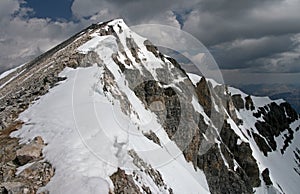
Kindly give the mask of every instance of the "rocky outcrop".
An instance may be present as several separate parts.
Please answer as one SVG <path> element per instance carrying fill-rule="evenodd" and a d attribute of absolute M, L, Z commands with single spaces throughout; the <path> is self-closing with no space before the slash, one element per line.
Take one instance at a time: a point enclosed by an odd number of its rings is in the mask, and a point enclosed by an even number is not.
<path fill-rule="evenodd" d="M 245 98 L 245 106 L 246 110 L 254 110 L 255 108 L 253 101 L 251 97 L 252 96 L 248 96 L 246 97 Z"/>
<path fill-rule="evenodd" d="M 212 101 L 210 89 L 206 80 L 203 76 L 200 81 L 197 84 L 196 90 L 198 98 L 199 103 L 201 104 L 204 109 L 205 113 L 209 116 L 211 115 L 212 103 Z"/>
<path fill-rule="evenodd" d="M 262 136 L 256 133 L 252 133 L 252 135 L 261 152 L 264 152 L 262 153 L 266 156 L 268 156 L 268 152 L 271 152 L 272 150 L 270 146 L 268 144 L 263 137 L 260 137 Z"/>
<path fill-rule="evenodd" d="M 133 150 L 129 150 L 128 152 L 130 156 L 131 156 L 133 160 L 133 164 L 137 167 L 138 170 L 134 170 L 131 175 L 130 172 L 126 173 L 125 170 L 118 168 L 118 170 L 110 176 L 111 181 L 112 180 L 114 187 L 114 193 L 129 193 L 127 194 L 137 193 L 135 194 L 145 193 L 149 194 L 152 193 L 149 187 L 145 186 L 143 182 L 144 177 L 141 176 L 142 173 L 144 176 L 148 176 L 152 182 L 151 184 L 156 187 L 162 192 L 166 193 L 173 194 L 172 188 L 168 187 L 164 181 L 159 171 L 154 169 L 151 165 L 147 164 L 144 160 L 139 157 L 137 153 Z"/>
<path fill-rule="evenodd" d="M 49 182 L 51 178 L 54 174 L 54 168 L 48 162 L 43 159 L 42 150 L 45 145 L 41 137 L 37 137 L 27 144 L 19 144 L 19 139 L 10 137 L 9 134 L 13 131 L 18 129 L 22 126 L 22 122 L 17 122 L 12 125 L 8 127 L 0 132 L 0 187 L 3 193 L 26 193 L 31 194 L 36 193 L 39 188 L 45 186 Z"/>
<path fill-rule="evenodd" d="M 234 160 L 238 163 L 241 168 L 238 168 L 239 174 L 242 174 L 241 179 L 242 180 L 247 184 L 249 184 L 253 187 L 258 187 L 260 184 L 259 173 L 259 169 L 255 159 L 252 155 L 252 151 L 249 144 L 244 142 L 243 142 L 239 144 L 237 142 L 239 138 L 235 133 L 229 124 L 225 121 L 222 129 L 220 133 L 221 138 L 223 142 L 229 150 L 229 152 L 233 155 L 230 157 L 226 157 L 230 160 Z"/>
<path fill-rule="evenodd" d="M 244 102 L 240 94 L 236 94 L 231 96 L 232 98 L 233 103 L 237 110 L 244 109 L 245 105 L 244 106 Z"/>
<path fill-rule="evenodd" d="M 147 136 L 147 138 L 160 146 L 161 146 L 160 140 L 152 130 L 148 131 L 150 132 L 145 132 L 143 133 L 146 138 Z"/>
<path fill-rule="evenodd" d="M 118 168 L 117 172 L 116 172 L 110 176 L 110 178 L 112 181 L 114 185 L 114 193 L 134 194 L 141 194 L 142 192 L 140 191 L 138 186 L 134 183 L 133 178 L 131 175 L 127 175 L 123 169 Z"/>
<path fill-rule="evenodd" d="M 135 42 L 133 38 L 126 38 L 126 46 L 129 48 L 132 55 L 135 59 L 136 64 L 137 63 L 140 63 L 141 61 L 141 60 L 138 55 L 139 48 L 137 44 Z"/>
<path fill-rule="evenodd" d="M 198 157 L 198 161 L 197 166 L 204 171 L 210 190 L 212 194 L 233 193 L 253 193 L 251 185 L 248 180 L 246 183 L 241 177 L 241 175 L 232 170 L 228 169 L 224 162 L 217 145 L 214 145 L 207 153 Z"/>
<path fill-rule="evenodd" d="M 227 111 L 231 118 L 236 124 L 238 126 L 242 124 L 243 124 L 243 120 L 242 120 L 239 118 L 238 117 L 236 113 L 236 109 L 235 105 L 233 101 L 233 98 L 229 96 L 227 101 L 227 105 L 226 103 L 227 106 L 225 106 L 227 110 Z"/>
<path fill-rule="evenodd" d="M 135 94 L 145 103 L 146 107 L 150 107 L 153 102 L 159 101 L 164 105 L 166 114 L 163 117 L 161 113 L 153 111 L 162 119 L 164 128 L 171 139 L 181 148 L 187 161 L 192 161 L 194 165 L 204 170 L 210 189 L 211 193 L 221 193 L 226 190 L 230 193 L 252 193 L 252 188 L 260 186 L 259 171 L 255 158 L 253 158 L 251 149 L 249 145 L 244 143 L 237 145 L 238 137 L 228 124 L 225 122 L 220 134 L 222 141 L 221 145 L 223 152 L 231 166 L 231 169 L 228 169 L 220 152 L 220 148 L 216 145 L 212 146 L 204 155 L 199 155 L 200 145 L 204 141 L 203 134 L 210 130 L 207 124 L 205 124 L 204 119 L 190 108 L 186 108 L 186 104 L 182 103 L 180 95 L 172 88 L 167 87 L 165 88 L 161 87 L 162 84 L 154 81 L 147 81 L 135 88 Z M 207 114 L 220 115 L 212 106 L 212 98 L 216 95 L 203 77 L 195 89 L 198 96 L 199 102 L 204 108 L 204 110 Z M 235 106 L 228 95 L 224 103 L 231 114 L 236 116 L 235 122 L 240 123 L 235 113 Z M 197 127 L 193 126 L 191 120 L 192 117 L 188 117 L 189 109 L 194 116 L 199 116 L 198 123 Z M 185 147 L 180 147 L 180 145 L 185 145 L 181 142 L 186 140 L 189 135 L 193 136 L 189 140 L 189 144 Z M 235 172 L 233 164 L 233 159 L 239 163 L 240 166 Z M 185 124 L 188 128 L 180 128 L 181 123 Z M 221 117 L 215 120 L 219 121 Z"/>
<path fill-rule="evenodd" d="M 300 177 L 300 149 L 297 148 L 293 151 L 294 155 L 294 160 L 296 164 L 296 167 L 295 165 L 294 170 Z"/>
<path fill-rule="evenodd" d="M 134 150 L 129 150 L 128 152 L 130 156 L 131 156 L 133 160 L 133 164 L 138 168 L 138 171 L 133 171 L 133 175 L 135 180 L 141 184 L 141 188 L 147 193 L 148 192 L 149 194 L 147 187 L 144 185 L 143 185 L 141 181 L 143 179 L 140 175 L 140 172 L 142 172 L 151 179 L 155 186 L 162 192 L 171 194 L 173 193 L 172 188 L 168 187 L 168 186 L 164 181 L 162 176 L 160 172 L 152 167 L 152 166 L 148 164 L 141 158 L 138 155 Z"/>
<path fill-rule="evenodd" d="M 159 57 L 159 52 L 156 46 L 153 45 L 149 40 L 145 40 L 144 42 L 144 46 L 145 45 L 147 50 L 152 53 L 153 53 L 154 56 Z"/>
<path fill-rule="evenodd" d="M 283 147 L 279 148 L 282 154 L 284 154 L 284 152 L 293 139 L 294 131 L 289 128 L 290 124 L 295 121 L 298 117 L 297 113 L 291 108 L 289 104 L 285 103 L 282 103 L 279 105 L 274 102 L 264 107 L 260 107 L 257 112 L 253 113 L 254 116 L 258 118 L 261 117 L 263 118 L 263 121 L 258 120 L 255 124 L 255 126 L 260 134 L 266 141 L 256 135 L 255 140 L 259 148 L 263 151 L 266 156 L 268 152 L 277 150 L 277 145 L 275 139 L 277 137 L 282 133 L 286 131 L 287 132 L 284 136 L 284 143 Z M 269 146 L 272 150 L 268 149 Z M 265 146 L 267 142 L 268 146 Z"/>
<path fill-rule="evenodd" d="M 39 137 L 34 138 L 30 143 L 25 145 L 21 148 L 16 151 L 16 157 L 14 161 L 17 164 L 21 166 L 24 165 L 30 161 L 32 161 L 38 159 L 42 156 L 42 150 L 44 146 L 44 143 L 41 137 L 37 136 Z"/>
<path fill-rule="evenodd" d="M 273 184 L 269 176 L 269 169 L 267 168 L 263 170 L 262 175 L 264 181 L 267 186 L 272 185 L 273 185 Z"/>

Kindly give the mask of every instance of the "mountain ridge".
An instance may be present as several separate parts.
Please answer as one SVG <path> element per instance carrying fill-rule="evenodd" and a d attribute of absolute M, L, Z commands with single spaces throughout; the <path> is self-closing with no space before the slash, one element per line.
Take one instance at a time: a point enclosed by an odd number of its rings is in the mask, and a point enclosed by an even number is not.
<path fill-rule="evenodd" d="M 52 164 L 55 171 L 51 178 L 36 187 L 34 182 L 12 187 L 10 177 L 1 186 L 9 190 L 30 187 L 29 191 L 52 192 L 77 193 L 81 192 L 92 193 L 97 191 L 101 193 L 115 192 L 136 193 L 180 193 L 184 192 L 197 193 L 264 193 L 268 192 L 287 193 L 295 192 L 300 169 L 299 152 L 297 145 L 299 141 L 299 116 L 288 103 L 248 95 L 236 89 L 218 84 L 206 78 L 186 73 L 175 60 L 163 54 L 149 41 L 132 32 L 121 19 L 93 25 L 82 31 L 32 62 L 23 66 L 0 80 L 1 90 L 1 128 L 5 131 L 19 119 L 24 123 L 12 128 L 19 129 L 11 133 L 12 137 L 4 136 L 5 140 L 15 137 L 20 138 L 21 145 L 29 141 L 34 145 L 34 137 L 41 137 L 45 143 L 43 158 L 30 156 L 23 165 L 14 163 L 12 169 L 16 170 L 30 162 L 36 164 L 44 160 Z M 20 154 L 12 153 L 11 159 L 4 160 L 5 166 L 15 158 L 23 159 Z M 286 163 L 288 168 L 283 168 L 269 161 L 276 160 Z M 14 139 L 14 147 L 21 150 Z M 181 181 L 183 174 L 188 181 Z M 62 146 L 63 150 L 54 144 Z M 68 184 L 73 179 L 74 184 Z M 282 173 L 285 169 L 289 173 Z M 41 170 L 38 166 L 35 170 Z M 173 172 L 176 168 L 177 174 Z"/>

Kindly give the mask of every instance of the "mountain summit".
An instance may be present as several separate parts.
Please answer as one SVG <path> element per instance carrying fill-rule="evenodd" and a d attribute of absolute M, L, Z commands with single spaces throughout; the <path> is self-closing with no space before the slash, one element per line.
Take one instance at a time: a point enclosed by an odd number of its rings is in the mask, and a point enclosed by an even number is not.
<path fill-rule="evenodd" d="M 266 97 L 257 97 L 248 95 L 237 89 L 217 83 L 213 80 L 193 74 L 186 73 L 174 59 L 162 53 L 148 40 L 131 31 L 122 19 L 102 23 L 94 24 L 30 62 L 0 75 L 0 142 L 1 148 L 0 163 L 0 193 L 175 193 L 297 193 L 300 177 L 300 166 L 299 133 L 300 121 L 299 116 L 289 104 L 282 100 L 273 101 Z"/>

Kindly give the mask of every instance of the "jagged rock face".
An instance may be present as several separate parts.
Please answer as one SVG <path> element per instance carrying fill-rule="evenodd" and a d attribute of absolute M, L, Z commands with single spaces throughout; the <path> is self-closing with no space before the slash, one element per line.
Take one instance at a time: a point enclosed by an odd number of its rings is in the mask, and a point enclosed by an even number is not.
<path fill-rule="evenodd" d="M 83 69 L 95 68 L 94 76 L 97 80 L 89 90 L 107 100 L 113 110 L 118 103 L 121 113 L 138 127 L 135 132 L 140 134 L 140 147 L 146 146 L 159 150 L 169 156 L 174 149 L 182 153 L 182 158 L 173 157 L 169 169 L 163 166 L 151 165 L 153 155 L 141 153 L 136 145 L 132 147 L 116 135 L 112 147 L 100 146 L 111 151 L 107 157 L 117 157 L 118 164 L 129 163 L 129 167 L 118 166 L 113 170 L 107 170 L 107 164 L 103 164 L 102 172 L 94 174 L 106 180 L 109 193 L 197 193 L 193 186 L 206 183 L 210 193 L 262 193 L 270 191 L 296 191 L 289 189 L 283 179 L 278 179 L 276 168 L 267 163 L 269 156 L 274 158 L 280 149 L 280 161 L 285 161 L 284 157 L 294 159 L 289 167 L 300 176 L 300 152 L 293 141 L 299 139 L 299 116 L 288 103 L 267 101 L 262 103 L 257 97 L 247 95 L 220 84 L 213 86 L 209 79 L 203 77 L 194 82 L 175 60 L 162 54 L 150 41 L 136 36 L 124 28 L 123 22 L 94 24 L 58 46 L 0 80 L 0 94 L 4 97 L 0 98 L 0 126 L 2 130 L 0 136 L 1 153 L 0 182 L 0 192 L 34 193 L 41 187 L 46 185 L 56 173 L 50 161 L 44 161 L 43 150 L 47 144 L 43 140 L 43 136 L 33 136 L 28 144 L 20 144 L 19 139 L 8 136 L 13 131 L 22 128 L 23 123 L 14 123 L 20 114 L 42 97 L 51 95 L 48 91 L 68 83 L 70 78 L 59 76 L 66 67 L 75 69 L 79 67 L 78 74 Z M 147 130 L 139 123 L 142 119 L 138 113 L 141 109 L 155 114 L 155 121 L 163 130 L 163 133 L 153 128 Z M 180 180 L 180 184 L 190 184 L 181 179 L 193 181 L 194 185 L 184 191 L 171 182 Z M 96 38 L 100 38 L 95 47 L 90 47 L 84 52 L 78 48 L 92 42 Z M 34 125 L 28 132 L 35 129 L 35 118 L 28 118 L 34 122 L 25 121 L 25 125 Z M 69 172 L 75 172 L 83 177 L 89 176 L 76 168 Z M 81 143 L 64 147 L 70 151 Z M 175 148 L 166 146 L 166 138 Z M 143 105 L 139 109 L 132 99 Z M 82 151 L 77 153 L 79 159 L 86 151 Z M 180 163 L 182 168 L 176 169 L 173 165 Z M 64 126 L 62 122 L 57 124 L 70 130 L 69 126 Z M 88 162 L 89 158 L 84 154 L 83 161 Z M 117 130 L 108 126 L 109 133 Z M 205 176 L 199 176 L 198 172 L 204 172 Z M 195 180 L 195 177 L 205 177 L 201 180 Z M 48 124 L 42 123 L 42 127 L 46 128 Z M 88 135 L 94 137 L 97 133 Z M 57 156 L 65 154 L 58 152 Z M 58 132 L 63 135 L 66 131 Z M 180 174 L 187 172 L 184 177 Z"/>
<path fill-rule="evenodd" d="M 219 194 L 224 193 L 252 193 L 253 191 L 251 186 L 248 181 L 246 181 L 242 179 L 240 174 L 238 174 L 232 170 L 228 169 L 225 165 L 217 145 L 214 145 L 205 155 L 199 156 L 198 157 L 198 164 L 199 168 L 203 169 L 206 175 L 208 183 L 209 183 L 211 193 Z"/>
<path fill-rule="evenodd" d="M 212 193 L 222 193 L 226 190 L 230 193 L 252 193 L 252 188 L 260 186 L 259 171 L 256 161 L 252 155 L 252 152 L 249 144 L 243 143 L 237 145 L 238 136 L 234 132 L 231 128 L 229 124 L 225 121 L 222 129 L 220 133 L 221 139 L 220 149 L 216 143 L 208 152 L 203 155 L 198 155 L 197 166 L 201 169 L 203 169 L 205 173 Z M 234 160 L 241 166 L 236 169 L 234 167 Z M 228 166 L 225 165 L 225 159 Z"/>
<path fill-rule="evenodd" d="M 267 106 L 259 108 L 257 112 L 253 113 L 253 117 L 254 116 L 258 118 L 263 116 L 264 121 L 256 121 L 255 125 L 259 132 L 268 142 L 264 142 L 260 137 L 260 139 L 256 136 L 257 141 L 258 145 L 263 152 L 267 155 L 267 152 L 273 151 L 277 150 L 277 145 L 275 139 L 281 133 L 288 129 L 288 134 L 285 135 L 284 145 L 280 150 L 281 154 L 284 154 L 284 152 L 293 139 L 294 131 L 289 127 L 291 123 L 295 121 L 298 117 L 297 113 L 293 110 L 289 104 L 285 103 L 278 105 L 276 103 L 272 103 Z M 268 145 L 272 149 L 272 150 L 268 149 Z"/>
<path fill-rule="evenodd" d="M 244 142 L 238 145 L 237 142 L 239 137 L 234 132 L 231 128 L 229 124 L 225 122 L 221 131 L 220 135 L 223 141 L 223 142 L 229 150 L 233 155 L 234 156 L 230 159 L 235 159 L 239 164 L 241 168 L 241 170 L 245 172 L 245 176 L 246 176 L 244 180 L 248 186 L 249 183 L 252 187 L 258 187 L 260 184 L 259 174 L 259 170 L 255 159 L 252 155 L 252 151 L 249 144 Z"/>
<path fill-rule="evenodd" d="M 197 87 L 196 89 L 198 97 L 199 102 L 203 107 L 205 112 L 209 117 L 211 114 L 212 104 L 211 100 L 211 96 L 209 87 L 207 82 L 205 78 L 204 77 L 197 83 Z"/>
<path fill-rule="evenodd" d="M 237 145 L 238 137 L 226 122 L 224 124 L 220 134 L 222 140 L 225 146 L 221 146 L 227 148 L 228 158 L 233 164 L 233 158 L 240 164 L 240 168 L 235 172 L 232 165 L 232 171 L 229 171 L 224 162 L 220 154 L 215 153 L 218 148 L 213 148 L 203 155 L 199 155 L 198 152 L 201 142 L 204 138 L 200 135 L 206 132 L 207 127 L 201 118 L 198 123 L 199 129 L 194 135 L 189 147 L 183 150 L 185 156 L 188 161 L 192 161 L 194 165 L 204 170 L 212 193 L 222 193 L 225 189 L 235 193 L 246 192 L 251 193 L 253 187 L 260 187 L 259 170 L 256 161 L 252 155 L 251 149 L 249 145 L 244 143 Z M 141 87 L 137 87 L 135 91 L 136 95 L 140 97 L 146 104 L 148 106 L 155 101 L 159 101 L 164 102 L 167 112 L 164 128 L 171 139 L 177 131 L 181 116 L 180 105 L 177 94 L 170 88 L 163 89 L 159 87 L 157 82 L 152 82 L 143 83 Z M 211 103 L 212 96 L 208 84 L 204 78 L 197 85 L 196 89 L 199 99 L 199 103 L 203 106 L 206 113 L 211 114 Z M 227 105 L 227 111 L 236 117 L 231 117 L 238 123 L 240 121 L 235 114 L 235 108 L 229 96 L 225 104 L 231 103 L 229 108 Z M 180 145 L 180 139 L 172 139 Z M 234 187 L 229 183 L 235 182 Z M 231 189 L 227 188 L 230 184 Z M 220 178 L 221 175 L 225 178 Z M 229 179 L 228 177 L 235 177 Z M 230 107 L 231 111 L 228 110 Z"/>
<path fill-rule="evenodd" d="M 266 97 L 257 98 L 257 97 L 247 95 L 241 92 L 238 94 L 232 89 L 234 98 L 236 98 L 234 104 L 240 108 L 236 108 L 240 115 L 237 116 L 244 118 L 246 122 L 243 122 L 240 127 L 245 129 L 241 131 L 250 142 L 250 146 L 247 149 L 251 148 L 254 153 L 252 154 L 255 158 L 259 171 L 258 171 L 260 179 L 260 185 L 266 185 L 267 188 L 272 188 L 276 187 L 277 192 L 282 193 L 293 193 L 286 184 L 283 189 L 282 183 L 285 176 L 283 172 L 288 171 L 291 176 L 295 176 L 296 180 L 298 178 L 296 174 L 299 168 L 296 157 L 294 155 L 297 149 L 298 133 L 299 123 L 297 120 L 300 116 L 291 108 L 289 104 L 281 100 L 273 101 Z M 284 170 L 279 176 L 274 177 L 274 173 L 280 168 L 279 166 L 275 167 L 271 165 L 266 165 L 265 161 L 259 159 L 261 158 L 267 159 L 274 158 L 269 160 L 277 161 L 281 163 L 285 163 Z M 251 177 L 257 177 L 257 170 L 253 171 L 251 172 L 256 172 Z M 242 107 L 243 101 L 245 102 L 245 108 Z M 253 122 L 249 125 L 251 118 Z M 243 152 L 238 152 L 241 156 Z M 290 162 L 293 164 L 288 167 Z M 294 158 L 291 160 L 286 158 Z M 267 191 L 270 192 L 275 192 L 275 191 Z"/>
<path fill-rule="evenodd" d="M 212 164 L 207 153 L 199 158 L 198 165 L 206 174 L 209 184 L 211 192 L 220 192 L 223 190 L 229 190 L 222 182 L 217 184 L 220 186 L 218 188 L 211 186 L 216 184 L 216 180 L 218 176 L 226 174 L 226 177 L 229 176 L 229 172 L 224 171 L 224 161 L 226 161 L 226 168 L 231 170 L 231 174 L 237 173 L 238 181 L 235 182 L 236 188 L 246 187 L 250 184 L 252 188 L 260 187 L 262 184 L 269 185 L 273 185 L 270 177 L 270 173 L 269 169 L 260 169 L 258 159 L 254 157 L 253 148 L 255 146 L 240 140 L 241 136 L 237 134 L 236 129 L 241 130 L 242 136 L 251 141 L 252 138 L 261 152 L 266 156 L 268 152 L 272 152 L 274 150 L 278 150 L 283 154 L 286 149 L 292 144 L 295 133 L 298 131 L 298 127 L 291 127 L 294 122 L 298 119 L 297 113 L 292 109 L 291 109 L 289 104 L 284 102 L 270 102 L 264 106 L 257 106 L 256 103 L 257 99 L 253 100 L 251 96 L 243 96 L 240 94 L 232 94 L 224 89 L 224 87 L 218 85 L 213 88 L 211 86 L 209 90 L 211 98 L 215 102 L 217 97 L 221 98 L 222 103 L 228 114 L 237 127 L 235 130 L 231 123 L 230 126 L 225 119 L 220 135 L 221 142 L 219 146 L 221 155 L 211 152 L 215 155 L 209 157 L 215 158 L 214 165 L 219 167 L 215 173 L 210 172 L 209 168 L 205 168 L 205 164 Z M 253 128 L 248 128 L 248 126 L 243 130 L 244 126 L 248 124 L 247 118 L 243 117 L 247 120 L 245 124 L 239 112 L 249 112 L 250 117 L 254 117 L 255 122 Z M 280 149 L 275 146 L 277 140 L 278 142 L 279 135 L 282 135 L 283 142 Z M 209 92 L 202 91 L 198 93 L 199 98 L 206 99 L 202 97 Z M 278 183 L 278 188 L 277 192 L 284 192 Z M 299 166 L 296 157 L 294 157 L 296 165 Z M 235 162 L 239 164 L 239 167 L 234 167 Z M 298 173 L 298 168 L 294 168 L 294 171 Z M 257 133 L 252 131 L 254 127 L 257 131 Z M 201 105 L 206 105 L 202 101 Z M 297 149 L 292 152 L 297 153 Z M 252 190 L 248 188 L 248 193 Z M 201 88 L 209 88 L 209 86 L 205 87 Z M 202 80 L 200 79 L 198 85 Z"/>

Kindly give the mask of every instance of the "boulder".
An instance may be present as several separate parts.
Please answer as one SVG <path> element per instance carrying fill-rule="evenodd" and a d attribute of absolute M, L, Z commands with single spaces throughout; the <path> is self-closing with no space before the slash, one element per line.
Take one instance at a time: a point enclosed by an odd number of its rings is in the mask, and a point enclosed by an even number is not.
<path fill-rule="evenodd" d="M 35 137 L 33 141 L 28 144 L 25 145 L 21 148 L 16 151 L 16 156 L 15 163 L 19 165 L 23 165 L 29 162 L 37 159 L 41 157 L 42 155 L 42 150 L 44 146 L 44 142 L 42 138 L 39 136 L 37 137 Z"/>

